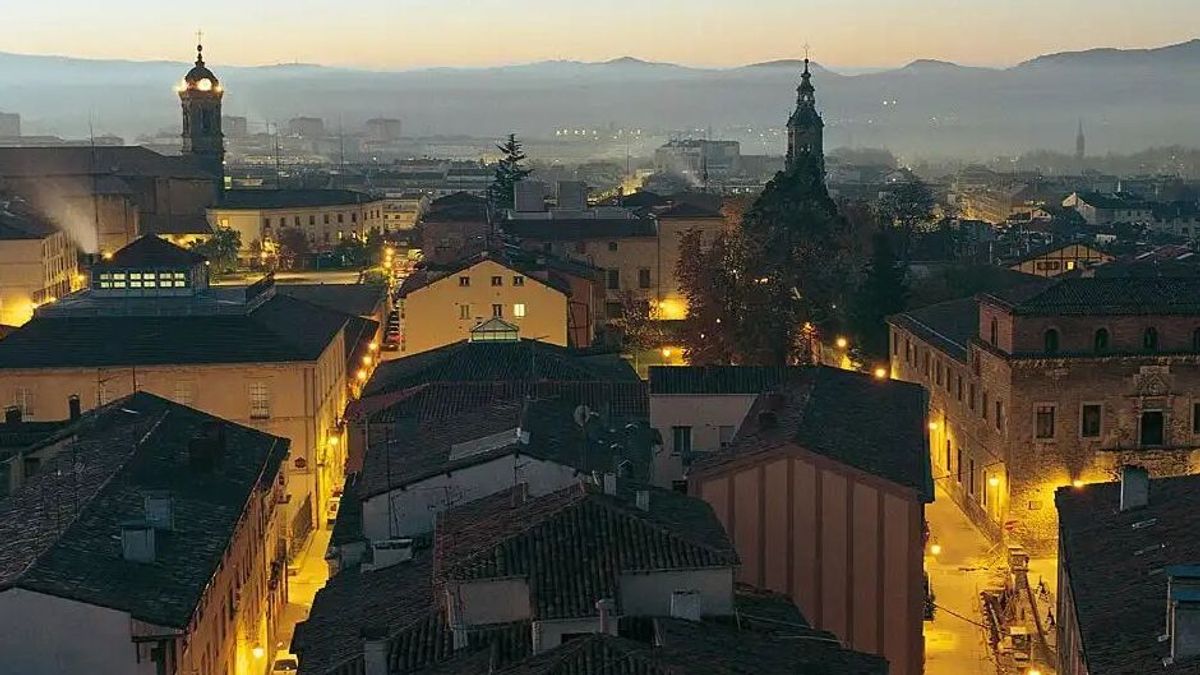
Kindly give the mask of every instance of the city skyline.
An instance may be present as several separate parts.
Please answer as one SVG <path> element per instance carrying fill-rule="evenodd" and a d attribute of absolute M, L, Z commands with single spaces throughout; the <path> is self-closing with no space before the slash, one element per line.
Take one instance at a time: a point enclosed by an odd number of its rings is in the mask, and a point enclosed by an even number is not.
<path fill-rule="evenodd" d="M 815 60 L 834 68 L 885 68 L 920 59 L 940 59 L 968 65 L 1007 66 L 1048 53 L 1107 47 L 1130 49 L 1155 47 L 1193 39 L 1200 6 L 1186 0 L 1154 0 L 1134 8 L 1115 0 L 1063 0 L 1003 2 L 932 0 L 914 8 L 889 0 L 818 1 L 803 5 L 782 0 L 755 0 L 753 10 L 712 0 L 688 3 L 660 0 L 603 7 L 524 0 L 515 3 L 481 0 L 451 4 L 420 0 L 365 0 L 362 12 L 326 16 L 328 2 L 268 0 L 248 6 L 228 0 L 212 0 L 203 17 L 180 17 L 177 7 L 141 0 L 96 5 L 77 0 L 67 0 L 51 5 L 23 4 L 10 8 L 6 28 L 0 28 L 5 51 L 105 59 L 188 60 L 196 31 L 203 30 L 206 47 L 226 64 L 253 65 L 298 62 L 392 70 L 440 66 L 484 67 L 558 59 L 600 61 L 625 56 L 697 66 L 732 66 L 802 56 L 808 44 Z M 1086 9 L 1088 31 L 1064 31 Z M 985 34 L 1004 37 L 980 41 L 978 26 L 989 26 Z M 74 18 L 68 26 L 61 19 L 68 13 Z"/>

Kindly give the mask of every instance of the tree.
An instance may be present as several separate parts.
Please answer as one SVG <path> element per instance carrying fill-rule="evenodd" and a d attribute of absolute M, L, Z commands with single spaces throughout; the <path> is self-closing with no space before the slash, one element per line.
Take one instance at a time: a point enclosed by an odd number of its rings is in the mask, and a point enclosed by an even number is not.
<path fill-rule="evenodd" d="M 308 238 L 304 231 L 298 228 L 285 228 L 278 233 L 278 254 L 281 260 L 286 261 L 285 267 L 294 268 L 302 265 L 304 260 L 309 254 L 311 249 Z"/>
<path fill-rule="evenodd" d="M 516 135 L 510 133 L 505 143 L 497 146 L 503 155 L 497 164 L 492 184 L 488 187 L 488 200 L 494 211 L 514 207 L 515 184 L 530 175 L 532 171 L 525 168 L 522 164 L 527 158 L 522 149 L 521 143 L 517 140 Z"/>
<path fill-rule="evenodd" d="M 873 250 L 871 260 L 866 269 L 863 280 L 852 301 L 850 311 L 850 325 L 855 352 L 860 361 L 872 363 L 888 360 L 889 331 L 885 320 L 887 316 L 901 312 L 905 309 L 908 291 L 904 269 L 898 262 L 894 253 L 891 234 L 885 231 L 876 233 L 873 239 Z"/>
<path fill-rule="evenodd" d="M 366 245 L 356 237 L 344 237 L 337 242 L 334 248 L 334 253 L 340 260 L 342 265 L 350 267 L 360 268 L 366 266 L 367 262 L 367 256 Z"/>
<path fill-rule="evenodd" d="M 911 180 L 899 184 L 881 198 L 879 205 L 880 216 L 901 231 L 900 250 L 900 260 L 907 265 L 909 261 L 914 234 L 918 226 L 930 219 L 935 203 L 934 197 L 928 186 L 914 175 Z"/>
<path fill-rule="evenodd" d="M 734 331 L 739 310 L 740 284 L 738 278 L 742 264 L 740 236 L 736 230 L 721 231 L 706 246 L 700 230 L 692 229 L 684 233 L 680 242 L 680 253 L 676 271 L 688 308 L 687 314 L 681 323 L 680 339 L 686 361 L 693 365 L 729 364 L 737 361 L 736 337 Z"/>
<path fill-rule="evenodd" d="M 241 243 L 240 232 L 231 228 L 217 227 L 209 239 L 202 241 L 193 241 L 190 247 L 192 251 L 207 258 L 210 263 L 210 270 L 217 275 L 230 273 L 236 270 Z"/>

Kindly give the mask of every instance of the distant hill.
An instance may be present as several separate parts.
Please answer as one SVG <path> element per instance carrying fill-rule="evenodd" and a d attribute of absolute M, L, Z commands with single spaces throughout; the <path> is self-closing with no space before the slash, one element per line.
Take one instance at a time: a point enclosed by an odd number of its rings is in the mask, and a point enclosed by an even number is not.
<path fill-rule="evenodd" d="M 652 130 L 781 127 L 792 107 L 802 60 L 784 59 L 731 68 L 707 68 L 652 62 L 629 56 L 599 62 L 551 61 L 486 68 L 434 68 L 404 71 L 376 71 L 297 64 L 250 67 L 224 66 L 214 53 L 208 60 L 226 87 L 226 114 L 247 115 L 255 125 L 301 115 L 341 118 L 348 129 L 373 116 L 401 117 L 409 134 L 548 135 L 558 128 L 618 125 Z M 1008 68 L 978 68 L 924 58 L 892 70 L 842 75 L 813 63 L 814 80 L 830 146 L 888 147 L 907 157 L 953 154 L 986 157 L 1044 147 L 1072 151 L 1077 120 L 1083 118 L 1090 152 L 1128 151 L 1170 143 L 1200 146 L 1200 129 L 1193 112 L 1200 107 L 1200 66 L 1200 39 L 1153 49 L 1101 49 L 1045 55 Z M 21 112 L 29 133 L 49 132 L 78 137 L 87 134 L 89 114 L 98 132 L 113 132 L 131 139 L 143 132 L 178 129 L 178 101 L 171 89 L 191 64 L 185 62 L 96 60 L 0 53 L 0 110 Z M 782 152 L 755 133 L 745 152 Z"/>

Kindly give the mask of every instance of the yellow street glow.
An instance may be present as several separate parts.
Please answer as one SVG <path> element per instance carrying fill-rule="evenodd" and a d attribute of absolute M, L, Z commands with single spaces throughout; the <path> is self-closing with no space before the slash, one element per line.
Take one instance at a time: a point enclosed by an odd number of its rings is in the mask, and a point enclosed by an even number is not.
<path fill-rule="evenodd" d="M 371 356 L 369 355 L 363 355 L 362 360 L 363 364 L 367 366 L 371 365 L 371 364 L 373 360 Z"/>
<path fill-rule="evenodd" d="M 887 379 L 888 375 L 888 370 L 882 367 L 877 367 L 874 371 L 874 377 L 880 380 Z"/>
<path fill-rule="evenodd" d="M 328 445 L 335 446 L 339 445 L 340 440 L 338 436 L 332 436 L 328 438 Z"/>
<path fill-rule="evenodd" d="M 367 374 L 365 370 L 359 369 L 356 374 L 357 379 L 361 381 L 367 379 Z"/>
<path fill-rule="evenodd" d="M 846 349 L 848 346 L 848 340 L 844 337 L 838 337 L 835 342 L 836 346 L 840 349 Z"/>
<path fill-rule="evenodd" d="M 378 350 L 379 346 L 379 345 L 377 341 L 371 341 L 373 342 L 369 343 L 368 347 L 370 351 L 374 351 Z"/>
<path fill-rule="evenodd" d="M 998 477 L 993 476 L 988 479 L 988 482 L 991 487 L 997 487 L 1000 482 Z"/>
<path fill-rule="evenodd" d="M 670 358 L 672 351 L 669 347 L 664 347 L 661 351 L 663 357 L 666 358 Z"/>
<path fill-rule="evenodd" d="M 931 430 L 936 430 L 938 427 L 938 423 L 935 421 L 930 421 L 928 424 L 928 428 Z"/>
<path fill-rule="evenodd" d="M 253 657 L 257 659 L 262 659 L 265 654 L 264 648 L 260 645 L 255 645 L 252 650 Z"/>
<path fill-rule="evenodd" d="M 932 544 L 930 547 L 930 553 L 935 556 L 939 555 L 942 550 L 941 544 Z"/>
<path fill-rule="evenodd" d="M 1083 481 L 1079 479 L 1076 479 L 1072 481 L 1072 483 L 1073 487 L 1077 489 L 1081 488 L 1085 485 Z"/>

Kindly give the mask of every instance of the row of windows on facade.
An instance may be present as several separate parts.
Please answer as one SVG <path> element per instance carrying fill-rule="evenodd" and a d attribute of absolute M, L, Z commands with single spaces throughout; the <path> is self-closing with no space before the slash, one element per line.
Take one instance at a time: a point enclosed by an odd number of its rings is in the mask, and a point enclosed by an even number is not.
<path fill-rule="evenodd" d="M 1105 353 L 1110 349 L 1111 341 L 1111 336 L 1108 328 L 1099 328 L 1094 331 L 1092 339 L 1092 348 L 1095 353 Z M 1061 335 L 1057 329 L 1052 328 L 1046 330 L 1043 334 L 1043 348 L 1046 354 L 1056 354 L 1060 351 Z M 1157 328 L 1151 326 L 1144 329 L 1142 335 L 1142 348 L 1147 351 L 1157 351 L 1160 346 L 1160 337 Z M 1192 334 L 1191 347 L 1193 352 L 1200 352 L 1200 328 L 1195 328 Z M 998 331 L 996 322 L 993 318 L 990 327 L 990 342 L 994 345 L 998 344 Z"/>
<path fill-rule="evenodd" d="M 672 426 L 672 452 L 676 455 L 686 457 L 692 452 L 693 426 Z M 726 448 L 732 443 L 737 427 L 722 425 L 718 427 L 718 437 L 720 448 Z"/>
<path fill-rule="evenodd" d="M 964 449 L 960 446 L 957 450 L 957 463 L 954 470 L 954 475 L 957 482 L 965 488 L 968 494 L 973 497 L 978 497 L 981 504 L 986 507 L 989 502 L 988 490 L 977 490 L 976 476 L 981 472 L 977 472 L 974 458 L 964 458 Z M 945 447 L 945 464 L 947 471 L 951 471 L 951 441 L 947 439 Z M 978 485 L 989 485 L 989 479 L 987 467 L 992 465 L 986 465 L 982 470 L 982 482 Z M 1005 484 L 1008 482 L 1007 469 L 1004 473 Z M 998 471 L 994 478 L 999 478 Z"/>
<path fill-rule="evenodd" d="M 255 381 L 248 384 L 250 419 L 268 419 L 271 415 L 269 385 L 265 382 Z M 29 420 L 34 419 L 36 413 L 35 394 L 31 387 L 15 387 L 10 404 L 21 411 L 23 419 Z M 185 405 L 193 405 L 196 397 L 195 381 L 181 380 L 174 384 L 172 399 L 176 402 Z M 105 405 L 112 401 L 116 392 L 101 382 L 98 394 L 98 404 Z"/>
<path fill-rule="evenodd" d="M 502 287 L 504 281 L 502 276 L 490 276 L 491 287 Z M 518 275 L 512 276 L 512 286 L 519 287 L 523 287 L 525 277 Z M 459 276 L 459 287 L 471 287 L 471 276 Z"/>
<path fill-rule="evenodd" d="M 964 379 L 961 373 L 954 373 L 949 363 L 943 364 L 940 360 L 931 358 L 931 350 L 927 349 L 922 353 L 919 347 L 914 350 L 910 338 L 905 338 L 906 354 L 906 362 L 915 368 L 917 361 L 916 356 L 920 353 L 923 357 L 923 368 L 925 379 L 930 382 L 931 388 L 935 383 L 949 393 L 953 390 L 959 404 L 964 403 L 964 393 L 969 411 L 979 411 L 983 420 L 988 420 L 990 415 L 996 430 L 1000 432 L 1004 432 L 1005 414 L 1005 407 L 1002 400 L 991 401 L 987 391 L 983 390 L 980 398 L 975 381 L 971 380 L 966 381 L 964 392 Z M 893 337 L 893 355 L 898 356 L 899 338 Z M 978 376 L 980 367 L 977 357 L 973 364 L 973 370 Z"/>
<path fill-rule="evenodd" d="M 110 272 L 100 273 L 97 278 L 97 287 L 104 289 L 145 288 L 182 288 L 188 285 L 186 271 L 164 271 L 160 272 L 148 271 L 140 272 Z"/>
<path fill-rule="evenodd" d="M 620 290 L 620 269 L 608 269 L 606 272 L 606 288 L 609 290 Z M 651 288 L 651 270 L 648 268 L 640 268 L 638 271 L 638 286 L 642 289 L 647 289 Z"/>
<path fill-rule="evenodd" d="M 473 318 L 472 304 L 460 304 L 459 307 L 460 320 L 468 320 Z M 516 318 L 524 318 L 527 312 L 525 303 L 513 303 L 512 316 Z M 500 304 L 491 304 L 493 318 L 504 318 L 504 305 Z"/>
<path fill-rule="evenodd" d="M 1147 447 L 1162 446 L 1166 444 L 1166 411 L 1156 409 L 1149 409 L 1140 411 L 1138 419 L 1138 441 L 1140 446 Z M 1103 405 L 1098 403 L 1082 404 L 1080 411 L 1079 432 L 1080 438 L 1098 438 L 1102 435 L 1103 421 Z M 1036 406 L 1035 421 L 1035 438 L 1042 440 L 1052 440 L 1057 436 L 1056 419 L 1056 406 L 1052 404 L 1040 404 Z M 1200 402 L 1193 402 L 1192 406 L 1191 435 L 1200 435 Z"/>
<path fill-rule="evenodd" d="M 288 216 L 277 217 L 277 226 L 281 228 L 288 228 Z M 272 217 L 263 217 L 263 229 L 270 229 L 274 223 Z M 297 215 L 292 217 L 294 226 L 299 228 L 302 224 L 302 217 Z M 322 216 L 323 224 L 327 225 L 331 223 L 331 214 L 325 212 Z M 367 218 L 380 218 L 379 210 L 369 212 L 364 216 Z M 350 223 L 358 223 L 358 212 L 350 212 Z M 315 214 L 308 215 L 308 225 L 313 226 L 317 224 Z M 340 212 L 335 214 L 337 223 L 344 223 L 345 214 Z"/>

